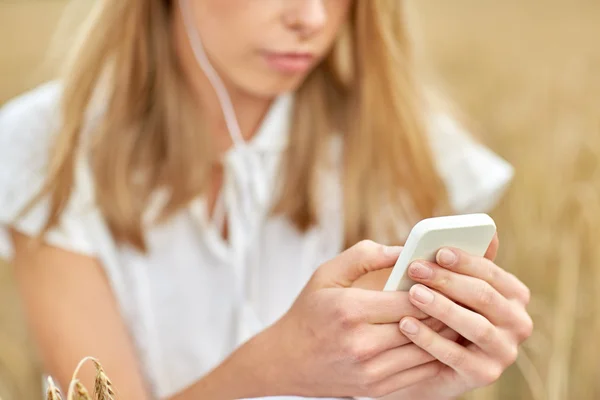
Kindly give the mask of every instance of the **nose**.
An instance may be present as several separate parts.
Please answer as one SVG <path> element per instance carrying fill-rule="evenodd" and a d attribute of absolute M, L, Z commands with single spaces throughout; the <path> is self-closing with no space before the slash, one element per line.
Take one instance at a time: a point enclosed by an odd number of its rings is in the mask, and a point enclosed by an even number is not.
<path fill-rule="evenodd" d="M 323 0 L 284 0 L 289 2 L 289 6 L 286 11 L 284 17 L 284 22 L 289 28 L 294 30 L 304 37 L 309 37 L 317 33 L 323 29 L 327 20 L 327 11 Z"/>

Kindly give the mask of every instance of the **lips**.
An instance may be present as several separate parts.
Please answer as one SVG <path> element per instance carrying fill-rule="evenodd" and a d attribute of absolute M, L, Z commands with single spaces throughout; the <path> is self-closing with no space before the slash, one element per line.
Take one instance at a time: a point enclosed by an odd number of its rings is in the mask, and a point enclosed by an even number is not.
<path fill-rule="evenodd" d="M 274 70 L 286 73 L 297 73 L 306 72 L 313 65 L 316 58 L 312 53 L 290 52 L 264 52 L 263 56 L 269 67 Z"/>

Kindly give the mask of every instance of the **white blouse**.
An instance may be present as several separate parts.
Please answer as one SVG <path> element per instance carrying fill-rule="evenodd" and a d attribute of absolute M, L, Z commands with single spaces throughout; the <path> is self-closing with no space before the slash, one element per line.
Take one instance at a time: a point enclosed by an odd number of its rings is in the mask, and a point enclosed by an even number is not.
<path fill-rule="evenodd" d="M 341 184 L 338 164 L 323 173 L 323 199 L 319 225 L 304 233 L 300 232 L 285 218 L 270 216 L 267 212 L 275 197 L 275 176 L 286 144 L 293 97 L 285 94 L 275 101 L 256 135 L 243 152 L 235 147 L 224 155 L 223 203 L 230 235 L 229 241 L 225 242 L 209 219 L 202 199 L 195 201 L 164 224 L 147 227 L 148 253 L 143 255 L 130 247 L 115 243 L 99 211 L 94 205 L 94 187 L 85 157 L 81 157 L 77 168 L 75 191 L 59 225 L 48 233 L 46 241 L 57 247 L 98 258 L 105 270 L 135 345 L 143 371 L 157 398 L 166 398 L 184 389 L 212 369 L 245 340 L 274 322 L 286 312 L 317 266 L 342 251 L 343 237 Z M 11 101 L 0 110 L 0 256 L 10 260 L 14 252 L 7 230 L 9 225 L 26 234 L 35 235 L 42 227 L 47 215 L 47 203 L 41 203 L 22 219 L 15 221 L 16 214 L 39 191 L 45 175 L 50 141 L 59 124 L 59 101 L 62 89 L 58 82 L 50 82 Z M 448 117 L 441 115 L 431 118 L 431 137 L 439 171 L 447 185 L 452 205 L 458 213 L 487 211 L 493 207 L 512 178 L 513 170 L 510 165 L 486 148 L 472 140 Z M 160 206 L 161 194 L 157 192 L 156 201 Z M 342 144 L 334 141 L 333 148 Z"/>

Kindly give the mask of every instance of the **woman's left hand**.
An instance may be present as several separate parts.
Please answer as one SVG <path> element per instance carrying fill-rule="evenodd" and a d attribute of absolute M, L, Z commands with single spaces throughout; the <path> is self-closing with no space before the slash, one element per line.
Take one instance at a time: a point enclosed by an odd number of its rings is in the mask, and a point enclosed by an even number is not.
<path fill-rule="evenodd" d="M 437 256 L 437 263 L 415 262 L 409 268 L 409 276 L 418 283 L 411 288 L 409 298 L 412 303 L 427 314 L 443 323 L 461 335 L 467 342 L 462 344 L 444 338 L 415 318 L 407 317 L 400 322 L 400 329 L 410 340 L 436 358 L 442 365 L 438 376 L 409 389 L 423 399 L 439 399 L 454 398 L 473 389 L 489 385 L 497 380 L 508 366 L 515 362 L 520 344 L 531 335 L 533 327 L 532 320 L 526 310 L 530 297 L 529 289 L 513 275 L 493 263 L 498 245 L 497 237 L 485 257 L 476 257 L 455 249 L 442 249 Z"/>

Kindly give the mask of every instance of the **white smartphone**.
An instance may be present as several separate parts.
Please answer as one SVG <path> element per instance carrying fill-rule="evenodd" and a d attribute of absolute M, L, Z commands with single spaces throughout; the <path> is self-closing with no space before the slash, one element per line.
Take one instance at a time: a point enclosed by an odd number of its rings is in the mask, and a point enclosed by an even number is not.
<path fill-rule="evenodd" d="M 486 214 L 469 214 L 463 215 L 431 218 L 422 220 L 413 227 L 402 251 L 390 275 L 384 288 L 385 291 L 408 291 L 415 282 L 408 277 L 407 271 L 408 267 L 413 261 L 420 260 L 435 262 L 437 252 L 444 247 L 458 248 L 470 254 L 478 256 L 484 256 L 496 232 L 496 226 L 492 218 Z"/>

